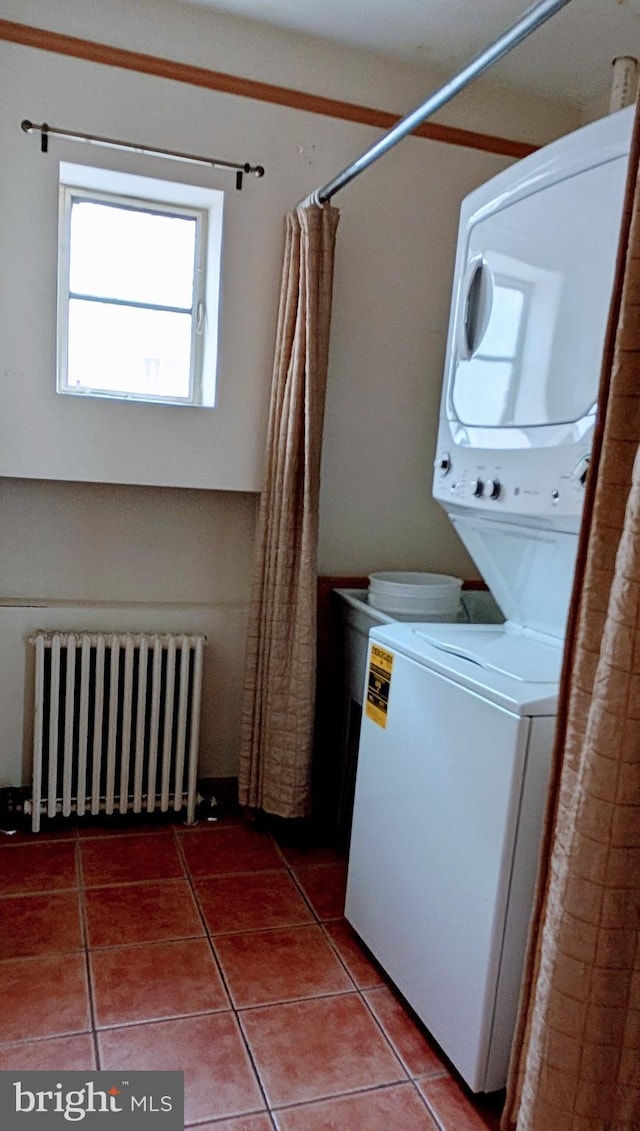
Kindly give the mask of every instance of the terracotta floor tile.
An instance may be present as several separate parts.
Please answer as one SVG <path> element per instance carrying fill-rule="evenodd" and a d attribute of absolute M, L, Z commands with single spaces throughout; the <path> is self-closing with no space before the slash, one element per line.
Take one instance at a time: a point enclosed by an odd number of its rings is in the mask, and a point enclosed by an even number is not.
<path fill-rule="evenodd" d="M 0 847 L 0 896 L 34 892 L 50 892 L 56 890 L 77 888 L 78 884 L 75 859 L 75 842 L 71 840 L 62 840 L 37 843 L 21 841 L 9 844 L 2 843 Z"/>
<path fill-rule="evenodd" d="M 324 994 L 334 994 L 353 990 L 353 983 L 332 950 L 318 925 L 216 937 L 215 947 L 234 1005 L 238 1008 L 274 1003 Z"/>
<path fill-rule="evenodd" d="M 85 1033 L 80 1035 L 33 1041 L 28 1043 L 0 1048 L 0 1071 L 74 1071 L 95 1070 L 96 1066 L 94 1042 L 91 1033 Z"/>
<path fill-rule="evenodd" d="M 405 1080 L 405 1072 L 357 993 L 246 1010 L 239 1015 L 271 1107 L 300 1103 Z"/>
<path fill-rule="evenodd" d="M 246 825 L 236 825 L 183 831 L 178 835 L 192 876 L 216 875 L 277 869 L 282 868 L 283 862 L 270 837 Z"/>
<path fill-rule="evenodd" d="M 342 918 L 344 914 L 347 870 L 346 863 L 303 866 L 295 869 L 295 873 L 314 909 L 319 919 L 324 920 Z"/>
<path fill-rule="evenodd" d="M 445 1066 L 436 1049 L 430 1041 L 421 1027 L 402 1003 L 387 986 L 365 991 L 364 996 L 389 1039 L 404 1063 L 411 1076 L 415 1077 L 445 1071 Z"/>
<path fill-rule="evenodd" d="M 47 895 L 30 895 L 4 898 L 0 903 L 0 959 L 21 957 L 48 953 L 78 950 L 83 944 L 79 910 L 79 895 L 75 892 L 64 892 Z"/>
<path fill-rule="evenodd" d="M 313 921 L 313 915 L 285 869 L 277 872 L 267 872 L 206 878 L 194 881 L 197 898 L 204 915 L 209 930 L 213 935 L 272 927 L 293 925 Z"/>
<path fill-rule="evenodd" d="M 85 887 L 91 887 L 122 883 L 180 877 L 184 874 L 181 861 L 173 837 L 148 835 L 107 837 L 92 839 L 82 839 L 80 847 L 83 881 Z"/>
<path fill-rule="evenodd" d="M 25 959 L 17 959 L 0 962 L 0 1040 L 5 1044 L 13 1042 L 90 1030 L 90 1022 L 85 953 L 48 955 Z"/>
<path fill-rule="evenodd" d="M 499 1112 L 491 1110 L 491 1097 L 478 1097 L 477 1101 L 469 1094 L 449 1075 L 437 1078 L 417 1081 L 417 1085 L 425 1098 L 430 1109 L 446 1131 L 485 1131 L 489 1128 L 499 1128 Z M 474 1106 L 476 1102 L 485 1108 L 486 1115 L 479 1111 Z"/>
<path fill-rule="evenodd" d="M 357 986 L 362 989 L 375 987 L 386 983 L 383 973 L 367 952 L 354 930 L 346 920 L 327 922 L 324 928 L 341 957 Z"/>
<path fill-rule="evenodd" d="M 89 943 L 91 947 L 131 944 L 200 936 L 205 933 L 186 880 L 166 880 L 162 882 L 89 889 L 84 894 Z"/>
<path fill-rule="evenodd" d="M 437 1125 L 416 1092 L 412 1084 L 401 1084 L 388 1087 L 286 1109 L 275 1113 L 278 1131 L 333 1131 L 338 1128 L 342 1131 L 415 1131 L 439 1131 Z"/>
<path fill-rule="evenodd" d="M 98 1027 L 127 1024 L 138 1021 L 174 1018 L 182 1015 L 230 1009 L 230 1004 L 207 939 L 190 939 L 130 947 L 122 947 L 90 951 L 90 961 L 96 1023 Z"/>
<path fill-rule="evenodd" d="M 208 1123 L 189 1125 L 195 1129 L 197 1126 L 197 1131 L 273 1131 L 274 1126 L 268 1114 L 264 1113 L 254 1115 L 246 1116 Z"/>
<path fill-rule="evenodd" d="M 100 1031 L 98 1038 L 102 1068 L 144 1070 L 181 1070 L 185 1072 L 185 1123 L 208 1120 L 264 1110 L 264 1101 L 234 1016 L 228 1012 Z"/>

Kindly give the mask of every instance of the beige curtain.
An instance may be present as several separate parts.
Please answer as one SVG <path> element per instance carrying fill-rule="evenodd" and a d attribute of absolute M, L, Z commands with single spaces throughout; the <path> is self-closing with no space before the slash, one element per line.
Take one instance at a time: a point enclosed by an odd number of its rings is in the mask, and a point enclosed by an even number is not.
<path fill-rule="evenodd" d="M 556 760 L 536 908 L 503 1127 L 520 1131 L 637 1131 L 640 1127 L 640 455 L 640 215 L 638 120 L 636 116 L 618 266 L 603 365 L 599 413 L 568 635 L 556 748 Z"/>
<path fill-rule="evenodd" d="M 340 212 L 330 206 L 308 205 L 288 215 L 268 433 L 266 470 L 259 517 L 249 622 L 242 722 L 239 786 L 241 804 L 283 817 L 307 816 L 311 806 L 311 766 L 315 701 L 317 545 L 320 462 L 327 372 L 335 237 Z"/>

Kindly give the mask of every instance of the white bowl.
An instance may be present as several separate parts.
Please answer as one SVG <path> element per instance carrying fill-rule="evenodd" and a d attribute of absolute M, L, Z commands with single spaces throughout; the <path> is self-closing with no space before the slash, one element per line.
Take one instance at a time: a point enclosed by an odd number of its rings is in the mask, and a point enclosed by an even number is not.
<path fill-rule="evenodd" d="M 423 615 L 427 620 L 430 615 L 455 618 L 459 611 L 462 580 L 446 575 L 415 572 L 390 572 L 370 575 L 370 583 L 368 593 L 369 602 L 373 607 L 390 614 L 399 613 L 420 619 Z"/>
<path fill-rule="evenodd" d="M 459 594 L 462 584 L 462 580 L 453 576 L 415 571 L 401 572 L 392 571 L 373 574 L 369 575 L 369 590 L 380 593 L 413 595 L 442 592 L 449 590 L 453 590 Z"/>
<path fill-rule="evenodd" d="M 396 595 L 380 594 L 370 590 L 368 594 L 368 603 L 374 608 L 390 614 L 396 613 L 409 615 L 418 620 L 423 617 L 428 620 L 430 616 L 455 617 L 459 613 L 461 603 L 459 595 L 455 594 L 446 598 L 436 600 L 431 598 L 419 597 L 412 598 L 403 594 Z"/>

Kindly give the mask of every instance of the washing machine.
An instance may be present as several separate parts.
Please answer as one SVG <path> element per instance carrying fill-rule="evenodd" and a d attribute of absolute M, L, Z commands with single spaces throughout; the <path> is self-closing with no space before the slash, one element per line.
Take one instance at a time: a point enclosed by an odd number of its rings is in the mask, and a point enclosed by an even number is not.
<path fill-rule="evenodd" d="M 376 628 L 370 632 L 347 883 L 346 916 L 473 1092 L 491 1091 L 505 1086 L 533 898 L 554 731 L 565 630 L 593 429 L 603 344 L 614 274 L 633 114 L 630 108 L 596 122 L 522 160 L 465 198 L 461 212 L 433 483 L 433 497 L 442 505 L 505 615 L 504 626 L 409 624 Z"/>

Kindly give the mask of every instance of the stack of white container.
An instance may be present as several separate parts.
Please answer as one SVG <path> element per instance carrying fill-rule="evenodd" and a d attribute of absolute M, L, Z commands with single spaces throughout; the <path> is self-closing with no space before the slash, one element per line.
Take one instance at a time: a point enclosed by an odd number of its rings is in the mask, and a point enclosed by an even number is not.
<path fill-rule="evenodd" d="M 461 597 L 462 580 L 448 575 L 419 572 L 398 572 L 394 571 L 369 574 L 368 603 L 374 608 L 402 620 L 447 622 L 456 621 L 462 612 Z"/>

